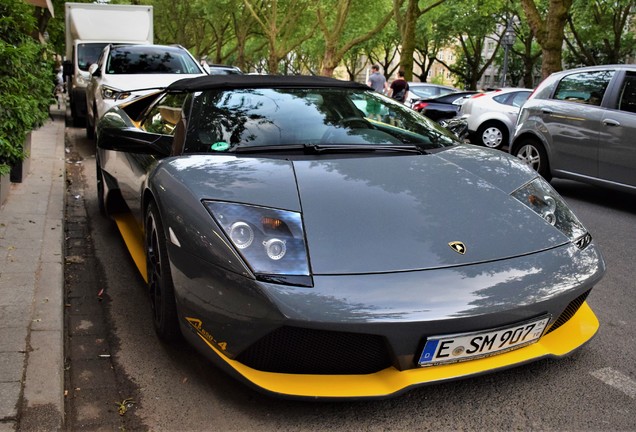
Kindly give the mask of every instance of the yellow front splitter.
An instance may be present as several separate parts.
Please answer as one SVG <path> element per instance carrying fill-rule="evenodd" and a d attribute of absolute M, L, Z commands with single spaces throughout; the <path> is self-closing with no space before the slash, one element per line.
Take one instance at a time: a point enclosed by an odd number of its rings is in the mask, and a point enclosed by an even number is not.
<path fill-rule="evenodd" d="M 531 362 L 542 358 L 566 356 L 582 346 L 594 336 L 600 326 L 598 320 L 588 304 L 584 303 L 576 314 L 567 322 L 556 330 L 544 336 L 537 343 L 515 350 L 479 359 L 457 363 L 399 371 L 392 367 L 368 375 L 306 375 L 263 372 L 248 367 L 234 360 L 229 359 L 204 337 L 199 334 L 204 343 L 223 361 L 237 373 L 254 385 L 266 391 L 283 396 L 306 398 L 381 398 L 396 394 L 417 386 L 482 374 Z"/>
<path fill-rule="evenodd" d="M 399 371 L 392 367 L 372 374 L 360 375 L 309 375 L 274 373 L 255 370 L 227 357 L 214 345 L 200 333 L 196 333 L 201 339 L 226 365 L 252 384 L 268 392 L 291 397 L 312 398 L 377 398 L 386 397 L 416 386 L 482 374 L 531 362 L 542 358 L 566 356 L 589 341 L 596 334 L 600 323 L 586 301 L 571 319 L 556 330 L 544 336 L 534 344 L 515 350 L 479 359 L 457 363 Z M 114 217 L 131 256 L 145 280 L 147 281 L 142 232 L 131 214 L 119 214 Z"/>

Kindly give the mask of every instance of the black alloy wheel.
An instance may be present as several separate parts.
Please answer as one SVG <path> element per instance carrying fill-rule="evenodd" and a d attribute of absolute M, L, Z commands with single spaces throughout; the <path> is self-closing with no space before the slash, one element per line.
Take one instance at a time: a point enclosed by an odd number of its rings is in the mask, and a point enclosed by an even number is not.
<path fill-rule="evenodd" d="M 181 335 L 179 327 L 174 289 L 167 252 L 167 247 L 165 235 L 156 204 L 152 202 L 148 207 L 145 220 L 145 243 L 148 285 L 153 316 L 153 322 L 156 333 L 162 341 L 171 342 L 177 340 Z"/>

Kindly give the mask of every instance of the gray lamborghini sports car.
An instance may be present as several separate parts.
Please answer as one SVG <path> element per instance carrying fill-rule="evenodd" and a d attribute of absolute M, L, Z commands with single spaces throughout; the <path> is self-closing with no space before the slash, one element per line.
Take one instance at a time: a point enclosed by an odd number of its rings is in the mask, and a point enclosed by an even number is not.
<path fill-rule="evenodd" d="M 182 336 L 223 369 L 259 389 L 274 395 L 304 398 L 358 398 L 387 397 L 417 386 L 489 372 L 539 359 L 566 356 L 590 340 L 600 325 L 585 299 L 606 271 L 604 261 L 590 234 L 551 186 L 527 165 L 505 153 L 461 143 L 434 122 L 360 84 L 319 77 L 229 75 L 182 79 L 157 93 L 111 109 L 98 124 L 97 178 L 100 209 L 115 220 L 137 265 L 148 284 L 156 333 L 166 342 Z"/>

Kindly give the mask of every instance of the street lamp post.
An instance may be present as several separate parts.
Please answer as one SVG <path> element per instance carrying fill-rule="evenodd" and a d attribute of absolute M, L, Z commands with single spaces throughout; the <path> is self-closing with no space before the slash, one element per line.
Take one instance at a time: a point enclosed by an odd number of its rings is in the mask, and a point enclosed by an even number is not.
<path fill-rule="evenodd" d="M 510 19 L 508 19 L 506 29 L 502 38 L 502 43 L 504 46 L 504 61 L 502 75 L 502 87 L 506 87 L 507 83 L 508 65 L 509 49 L 514 45 L 515 39 L 515 34 L 513 29 L 512 24 Z"/>

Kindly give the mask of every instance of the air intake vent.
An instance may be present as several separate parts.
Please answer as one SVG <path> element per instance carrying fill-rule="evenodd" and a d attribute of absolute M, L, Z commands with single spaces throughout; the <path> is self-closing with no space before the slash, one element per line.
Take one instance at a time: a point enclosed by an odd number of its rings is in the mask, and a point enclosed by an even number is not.
<path fill-rule="evenodd" d="M 572 301 L 568 305 L 558 318 L 552 325 L 546 333 L 547 334 L 555 330 L 564 324 L 574 316 L 580 307 L 585 301 L 590 291 L 589 290 Z"/>
<path fill-rule="evenodd" d="M 391 361 L 385 341 L 383 337 L 375 335 L 328 331 L 291 327 L 281 327 L 261 339 L 239 355 L 236 360 L 254 369 L 271 372 L 297 374 L 367 374 L 376 372 L 391 366 Z"/>

